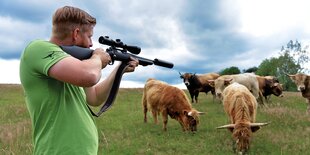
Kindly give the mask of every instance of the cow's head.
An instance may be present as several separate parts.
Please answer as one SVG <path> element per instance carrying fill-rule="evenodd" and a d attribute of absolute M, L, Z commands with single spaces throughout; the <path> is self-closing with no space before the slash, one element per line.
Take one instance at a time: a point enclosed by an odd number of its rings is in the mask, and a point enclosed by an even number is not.
<path fill-rule="evenodd" d="M 186 73 L 182 74 L 179 72 L 181 80 L 182 78 L 183 80 L 183 81 L 186 86 L 189 86 L 190 85 L 190 81 L 195 77 L 195 72 L 194 74 L 190 73 Z"/>
<path fill-rule="evenodd" d="M 283 93 L 283 88 L 282 84 L 278 83 L 274 83 L 271 87 L 272 93 L 276 96 L 283 97 L 282 91 Z"/>
<path fill-rule="evenodd" d="M 218 78 L 215 80 L 208 80 L 210 86 L 214 87 L 215 88 L 215 92 L 216 96 L 220 99 L 222 99 L 222 95 L 223 91 L 228 85 L 232 83 L 233 79 L 231 78 L 225 79 L 227 78 Z"/>
<path fill-rule="evenodd" d="M 269 91 L 276 96 L 283 97 L 282 92 L 283 92 L 283 88 L 282 84 L 280 84 L 278 79 L 276 77 L 272 76 L 265 76 L 265 81 L 266 87 L 268 90 Z"/>
<path fill-rule="evenodd" d="M 239 123 L 237 124 L 230 124 L 218 127 L 216 128 L 219 129 L 223 129 L 227 128 L 228 130 L 232 132 L 233 135 L 232 135 L 236 145 L 237 146 L 233 148 L 237 149 L 234 151 L 237 151 L 242 154 L 247 152 L 249 148 L 250 144 L 250 140 L 252 133 L 253 133 L 259 130 L 261 127 L 262 126 L 268 125 L 270 123 Z"/>
<path fill-rule="evenodd" d="M 190 131 L 194 132 L 197 131 L 197 127 L 199 123 L 199 116 L 200 114 L 204 114 L 204 112 L 200 112 L 194 109 L 193 109 L 190 111 L 184 110 L 183 113 L 184 114 L 181 118 L 181 124 L 183 128 L 184 131 Z"/>
<path fill-rule="evenodd" d="M 294 83 L 296 84 L 298 91 L 305 91 L 307 83 L 309 82 L 306 74 L 298 73 L 293 75 L 287 74 Z"/>

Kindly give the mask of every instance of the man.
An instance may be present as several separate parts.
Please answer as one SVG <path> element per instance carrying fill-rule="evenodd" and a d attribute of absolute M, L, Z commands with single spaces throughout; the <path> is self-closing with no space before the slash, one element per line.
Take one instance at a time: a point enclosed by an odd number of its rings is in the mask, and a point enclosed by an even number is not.
<path fill-rule="evenodd" d="M 111 60 L 110 55 L 100 48 L 95 49 L 90 59 L 80 61 L 64 52 L 59 46 L 62 45 L 74 45 L 87 48 L 92 47 L 92 41 L 93 29 L 96 23 L 96 19 L 81 9 L 68 6 L 57 9 L 53 16 L 53 24 L 52 35 L 49 41 L 37 40 L 31 42 L 25 49 L 21 57 L 20 68 L 20 78 L 25 94 L 27 107 L 29 111 L 32 123 L 33 131 L 34 154 L 46 155 L 61 154 L 75 155 L 73 154 L 94 155 L 98 153 L 98 132 L 93 118 L 86 104 L 93 106 L 100 106 L 107 98 L 118 68 L 117 66 L 106 79 L 100 82 L 101 74 L 101 69 L 105 68 Z M 132 72 L 138 64 L 137 60 L 132 59 L 126 68 L 124 72 Z"/>

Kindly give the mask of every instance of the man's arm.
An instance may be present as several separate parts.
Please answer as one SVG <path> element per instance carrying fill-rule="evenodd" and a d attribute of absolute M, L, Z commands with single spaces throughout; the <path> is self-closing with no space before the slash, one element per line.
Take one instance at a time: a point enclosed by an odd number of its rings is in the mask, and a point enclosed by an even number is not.
<path fill-rule="evenodd" d="M 99 83 L 94 86 L 90 87 L 86 87 L 84 88 L 87 98 L 87 103 L 90 105 L 94 106 L 98 106 L 104 103 L 107 99 L 109 95 L 109 93 L 112 87 L 116 74 L 117 71 L 120 66 L 120 63 L 111 73 L 106 79 Z M 138 60 L 134 59 L 131 60 L 133 61 L 129 61 L 127 67 L 125 68 L 125 72 L 133 72 L 138 65 Z"/>
<path fill-rule="evenodd" d="M 67 57 L 61 60 L 55 64 L 50 68 L 48 72 L 49 76 L 61 81 L 75 85 L 83 87 L 90 87 L 95 85 L 100 80 L 101 74 L 101 69 L 105 67 L 111 60 L 110 56 L 102 49 L 96 49 L 90 59 L 85 60 L 81 61 L 73 57 Z"/>

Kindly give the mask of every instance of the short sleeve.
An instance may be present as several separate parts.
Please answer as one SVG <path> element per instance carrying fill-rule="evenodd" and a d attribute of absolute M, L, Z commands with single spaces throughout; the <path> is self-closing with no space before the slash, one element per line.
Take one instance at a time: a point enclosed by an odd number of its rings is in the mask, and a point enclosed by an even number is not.
<path fill-rule="evenodd" d="M 63 51 L 60 47 L 47 41 L 39 40 L 37 40 L 32 42 L 25 48 L 23 56 L 24 61 L 27 63 L 28 67 L 32 68 L 32 71 L 41 74 L 48 76 L 48 72 L 49 68 L 59 61 L 64 58 L 69 56 L 68 54 Z"/>

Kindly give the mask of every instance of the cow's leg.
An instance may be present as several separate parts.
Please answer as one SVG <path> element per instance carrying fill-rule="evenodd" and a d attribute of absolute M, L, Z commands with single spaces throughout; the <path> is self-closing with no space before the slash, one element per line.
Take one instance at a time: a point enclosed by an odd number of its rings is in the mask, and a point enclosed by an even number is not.
<path fill-rule="evenodd" d="M 191 101 L 193 104 L 194 102 L 194 92 L 190 91 Z"/>
<path fill-rule="evenodd" d="M 155 125 L 156 124 L 158 124 L 157 111 L 153 109 L 152 108 L 152 113 Z"/>
<path fill-rule="evenodd" d="M 195 100 L 197 104 L 198 102 L 199 91 L 196 91 L 195 94 Z"/>
<path fill-rule="evenodd" d="M 265 106 L 262 92 L 260 90 L 259 92 L 258 99 L 257 97 L 258 103 L 259 103 L 263 106 Z"/>
<path fill-rule="evenodd" d="M 216 96 L 215 89 L 213 89 L 212 88 L 211 93 L 213 97 L 213 104 L 215 102 Z M 220 103 L 220 102 L 219 101 L 219 103 Z"/>
<path fill-rule="evenodd" d="M 163 125 L 163 130 L 166 131 L 167 131 L 168 115 L 167 109 L 166 111 L 165 109 L 162 113 Z"/>
<path fill-rule="evenodd" d="M 270 100 L 271 96 L 272 95 L 267 95 L 269 96 L 265 96 L 266 103 L 269 103 L 271 99 Z"/>
<path fill-rule="evenodd" d="M 310 98 L 307 98 L 307 105 L 308 103 L 307 108 L 307 113 L 310 114 Z"/>

